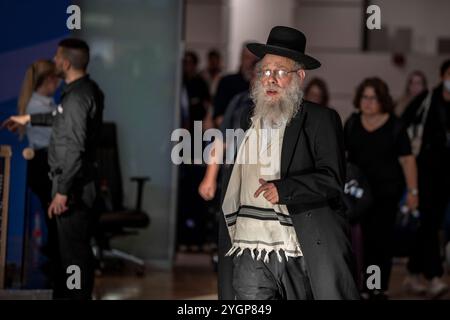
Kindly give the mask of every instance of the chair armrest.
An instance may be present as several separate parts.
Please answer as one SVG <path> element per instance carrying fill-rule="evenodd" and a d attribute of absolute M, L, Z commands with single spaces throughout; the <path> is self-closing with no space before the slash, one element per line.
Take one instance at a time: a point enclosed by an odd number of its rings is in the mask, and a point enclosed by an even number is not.
<path fill-rule="evenodd" d="M 137 183 L 137 194 L 135 210 L 140 211 L 141 211 L 142 199 L 143 187 L 146 181 L 151 181 L 151 178 L 146 176 L 136 176 L 130 178 L 130 181 L 133 181 Z"/>

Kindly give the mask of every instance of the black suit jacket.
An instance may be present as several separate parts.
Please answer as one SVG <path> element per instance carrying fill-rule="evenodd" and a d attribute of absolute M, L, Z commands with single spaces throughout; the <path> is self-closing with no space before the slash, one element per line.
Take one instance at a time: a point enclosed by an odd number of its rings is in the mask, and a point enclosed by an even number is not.
<path fill-rule="evenodd" d="M 359 294 L 354 281 L 353 255 L 351 249 L 349 224 L 343 200 L 343 191 L 345 180 L 345 164 L 342 123 L 336 111 L 304 100 L 299 111 L 285 129 L 281 155 L 281 179 L 271 181 L 276 185 L 280 199 L 279 203 L 287 205 L 304 255 L 315 299 L 359 299 Z M 225 221 L 222 217 L 219 230 L 219 299 L 235 299 L 232 287 L 232 258 L 224 256 L 231 244 Z M 224 185 L 223 192 L 225 193 L 232 167 L 224 172 Z M 250 115 L 245 115 L 241 124 L 244 129 L 248 129 L 250 125 Z"/>

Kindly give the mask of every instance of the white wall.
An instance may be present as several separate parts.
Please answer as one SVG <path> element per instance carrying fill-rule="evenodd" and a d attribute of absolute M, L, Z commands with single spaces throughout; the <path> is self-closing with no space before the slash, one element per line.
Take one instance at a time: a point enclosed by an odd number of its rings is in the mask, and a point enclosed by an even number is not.
<path fill-rule="evenodd" d="M 445 0 L 373 0 L 373 3 L 379 5 L 381 10 L 381 17 L 382 25 L 388 27 L 390 34 L 400 27 L 407 27 L 412 29 L 413 33 L 413 52 L 424 54 L 433 54 L 437 53 L 437 41 L 439 37 L 445 37 L 450 38 L 450 1 Z"/>
<path fill-rule="evenodd" d="M 279 0 L 275 1 L 271 0 L 229 0 L 229 26 L 228 49 L 229 62 L 227 68 L 229 71 L 238 69 L 241 49 L 244 42 L 249 41 L 266 42 L 270 29 L 275 25 L 293 26 L 294 8 L 294 0 Z"/>
<path fill-rule="evenodd" d="M 362 10 L 362 0 L 342 1 L 335 0 L 326 2 L 308 1 L 299 1 L 295 2 L 295 6 L 294 25 L 301 30 L 307 35 L 307 50 L 314 50 L 346 52 L 359 51 L 361 47 L 361 24 L 363 19 Z"/>
<path fill-rule="evenodd" d="M 222 53 L 225 64 L 227 60 L 226 54 L 227 48 L 227 35 L 228 33 L 226 20 L 228 20 L 226 1 L 218 0 L 185 0 L 185 24 L 184 28 L 185 40 L 185 49 L 195 51 L 200 57 L 199 70 L 204 69 L 208 51 L 212 49 L 217 49 Z"/>

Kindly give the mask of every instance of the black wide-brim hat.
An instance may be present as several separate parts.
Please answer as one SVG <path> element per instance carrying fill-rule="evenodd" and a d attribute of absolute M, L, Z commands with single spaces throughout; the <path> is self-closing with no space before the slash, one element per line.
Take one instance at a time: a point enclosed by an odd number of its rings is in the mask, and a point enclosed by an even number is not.
<path fill-rule="evenodd" d="M 305 69 L 309 70 L 318 68 L 322 65 L 318 60 L 306 54 L 305 55 L 306 37 L 302 32 L 293 28 L 282 26 L 277 26 L 272 28 L 268 37 L 266 44 L 256 43 L 251 43 L 246 46 L 255 56 L 262 58 L 267 54 L 273 54 L 289 58 L 303 65 Z"/>

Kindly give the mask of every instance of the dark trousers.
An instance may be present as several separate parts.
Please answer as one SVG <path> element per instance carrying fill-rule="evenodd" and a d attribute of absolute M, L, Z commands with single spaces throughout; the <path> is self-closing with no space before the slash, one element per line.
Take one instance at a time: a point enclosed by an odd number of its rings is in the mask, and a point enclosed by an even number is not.
<path fill-rule="evenodd" d="M 177 245 L 194 245 L 201 246 L 205 244 L 206 240 L 211 237 L 208 234 L 207 224 L 210 218 L 208 215 L 207 203 L 201 197 L 198 192 L 198 188 L 205 172 L 206 167 L 199 165 L 181 165 L 179 169 L 178 213 L 177 224 Z"/>
<path fill-rule="evenodd" d="M 47 149 L 39 149 L 34 151 L 35 153 L 34 157 L 28 163 L 27 177 L 28 185 L 34 194 L 36 194 L 41 202 L 42 208 L 46 211 L 51 200 L 51 194 L 52 186 L 51 181 L 49 178 L 48 173 L 50 170 L 48 163 L 48 156 Z"/>
<path fill-rule="evenodd" d="M 443 226 L 445 210 L 449 197 L 449 187 L 447 183 L 445 171 L 441 171 L 433 170 L 433 164 L 430 159 L 427 163 L 423 158 L 418 161 L 418 168 L 420 224 L 415 238 L 413 244 L 407 267 L 409 272 L 419 274 L 423 274 L 426 279 L 430 280 L 435 277 L 440 277 L 444 274 L 442 265 L 443 259 L 441 252 L 441 245 L 439 237 L 439 232 Z"/>
<path fill-rule="evenodd" d="M 379 267 L 381 272 L 381 290 L 387 290 L 389 283 L 392 266 L 393 250 L 393 243 L 396 215 L 398 211 L 398 207 L 399 197 L 384 197 L 382 198 L 374 198 L 374 203 L 363 219 L 361 224 L 363 237 L 364 265 L 363 271 L 365 275 L 368 266 L 374 265 Z M 364 279 L 364 290 L 366 281 Z M 371 275 L 369 273 L 366 277 Z"/>
<path fill-rule="evenodd" d="M 35 154 L 33 158 L 28 163 L 27 178 L 28 186 L 31 190 L 39 199 L 44 212 L 47 231 L 47 240 L 42 249 L 43 254 L 48 258 L 49 262 L 44 265 L 43 268 L 45 274 L 48 282 L 45 286 L 50 287 L 54 286 L 56 272 L 55 265 L 52 261 L 56 259 L 58 253 L 56 233 L 56 225 L 54 219 L 49 219 L 47 213 L 48 207 L 52 199 L 51 197 L 52 189 L 52 183 L 48 175 L 50 168 L 48 164 L 48 153 L 46 148 L 34 150 Z"/>
<path fill-rule="evenodd" d="M 263 259 L 259 260 L 253 259 L 249 250 L 245 249 L 242 255 L 233 257 L 233 287 L 235 294 L 236 300 L 312 300 L 313 296 L 307 271 L 305 262 L 303 257 L 291 258 L 287 260 L 282 253 L 282 262 L 279 262 L 276 252 L 271 252 L 269 262 L 265 263 Z"/>
<path fill-rule="evenodd" d="M 60 215 L 55 217 L 57 250 L 53 260 L 56 272 L 54 290 L 54 299 L 71 299 L 80 300 L 91 299 L 91 297 L 94 285 L 95 261 L 90 242 L 91 240 L 97 219 L 91 200 L 95 198 L 95 187 L 93 182 L 81 188 L 74 187 L 74 193 L 69 195 L 68 210 Z M 77 273 L 79 269 L 79 287 L 74 286 L 77 282 Z M 91 199 L 87 202 L 85 199 Z"/>
<path fill-rule="evenodd" d="M 423 208 L 420 210 L 421 214 L 421 223 L 417 231 L 412 248 L 407 267 L 410 273 L 423 274 L 426 279 L 430 280 L 435 277 L 441 277 L 443 274 L 443 259 L 441 253 L 441 246 L 439 236 L 439 231 L 441 230 L 443 223 L 445 210 L 443 206 L 433 206 L 435 207 Z"/>

